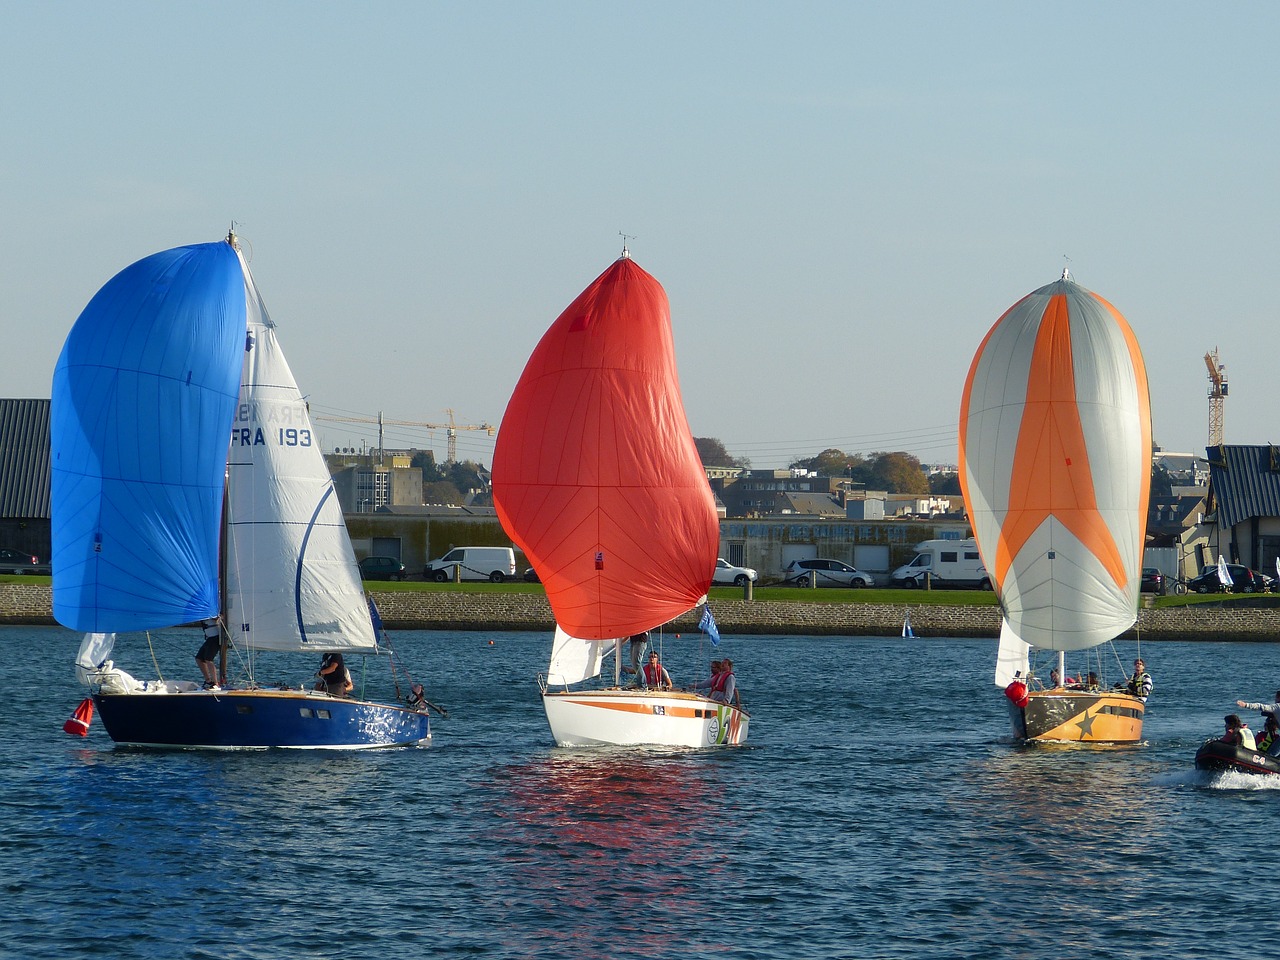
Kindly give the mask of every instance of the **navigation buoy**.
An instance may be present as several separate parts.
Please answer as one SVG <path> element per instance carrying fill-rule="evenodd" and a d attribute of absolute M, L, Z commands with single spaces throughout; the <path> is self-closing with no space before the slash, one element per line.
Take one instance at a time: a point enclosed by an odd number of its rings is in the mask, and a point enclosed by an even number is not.
<path fill-rule="evenodd" d="M 71 718 L 66 721 L 63 728 L 66 733 L 70 735 L 87 736 L 93 716 L 93 706 L 91 698 L 85 698 L 78 706 Z"/>
<path fill-rule="evenodd" d="M 1029 702 L 1026 684 L 1020 680 L 1014 680 L 1007 685 L 1004 691 L 1005 696 L 1013 703 L 1020 708 L 1025 708 Z"/>

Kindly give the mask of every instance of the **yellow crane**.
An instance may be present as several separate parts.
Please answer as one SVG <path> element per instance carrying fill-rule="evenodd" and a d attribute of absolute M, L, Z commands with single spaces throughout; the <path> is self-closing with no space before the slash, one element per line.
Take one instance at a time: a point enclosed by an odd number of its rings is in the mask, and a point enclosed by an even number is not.
<path fill-rule="evenodd" d="M 1225 367 L 1220 361 L 1217 347 L 1210 353 L 1206 353 L 1204 357 L 1210 381 L 1208 394 L 1209 400 L 1209 435 L 1208 442 L 1210 446 L 1220 446 L 1224 441 L 1224 400 L 1228 394 L 1228 385 Z"/>
<path fill-rule="evenodd" d="M 497 428 L 486 423 L 462 425 L 456 424 L 453 409 L 445 409 L 449 419 L 447 424 L 402 420 L 385 419 L 380 411 L 377 418 L 360 417 L 316 416 L 316 420 L 332 422 L 376 423 L 378 427 L 378 456 L 382 460 L 384 426 L 404 426 L 431 429 L 445 429 L 447 433 L 447 462 L 452 463 L 457 461 L 457 430 L 484 431 L 491 437 L 495 434 Z"/>

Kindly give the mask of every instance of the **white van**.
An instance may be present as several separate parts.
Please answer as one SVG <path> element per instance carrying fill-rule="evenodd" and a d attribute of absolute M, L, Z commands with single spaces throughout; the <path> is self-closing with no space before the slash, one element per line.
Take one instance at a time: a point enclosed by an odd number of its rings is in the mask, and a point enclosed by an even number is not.
<path fill-rule="evenodd" d="M 453 581 L 455 568 L 460 569 L 460 579 L 464 581 L 479 581 L 486 580 L 497 583 L 514 578 L 516 573 L 514 550 L 510 547 L 456 547 L 439 559 L 428 562 L 424 568 L 424 579 L 441 583 Z"/>
<path fill-rule="evenodd" d="M 983 589 L 991 589 L 991 581 L 981 559 L 975 540 L 971 538 L 967 540 L 929 540 L 916 545 L 917 554 L 909 563 L 894 570 L 891 577 L 894 584 L 910 587 L 923 587 L 925 583 L 925 573 L 929 574 L 931 585 L 939 587 L 977 587 Z"/>

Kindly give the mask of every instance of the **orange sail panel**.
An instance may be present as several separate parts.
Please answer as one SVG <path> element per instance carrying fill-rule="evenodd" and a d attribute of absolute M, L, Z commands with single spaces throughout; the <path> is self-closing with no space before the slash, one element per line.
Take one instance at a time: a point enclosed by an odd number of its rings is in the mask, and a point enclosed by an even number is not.
<path fill-rule="evenodd" d="M 690 432 L 680 395 L 667 297 L 659 282 L 625 256 L 607 269 L 557 318 L 536 347 L 507 406 L 496 443 L 492 468 L 495 507 L 504 528 L 539 572 L 558 624 L 569 634 L 587 640 L 623 637 L 656 627 L 691 609 L 708 591 L 717 556 L 719 532 L 713 497 Z"/>
<path fill-rule="evenodd" d="M 963 395 L 960 422 L 960 473 L 965 502 L 984 563 L 996 582 L 1007 624 L 1019 638 L 1036 647 L 1060 650 L 1085 649 L 1116 637 L 1135 622 L 1150 481 L 1151 429 L 1148 384 L 1141 353 L 1129 324 L 1111 304 L 1065 277 L 1034 292 L 1010 308 L 987 334 L 970 368 Z"/>

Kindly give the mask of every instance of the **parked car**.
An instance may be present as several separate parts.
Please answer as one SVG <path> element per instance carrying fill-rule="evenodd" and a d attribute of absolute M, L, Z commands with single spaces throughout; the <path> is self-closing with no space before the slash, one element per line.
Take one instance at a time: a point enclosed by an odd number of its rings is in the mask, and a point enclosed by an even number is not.
<path fill-rule="evenodd" d="M 1229 591 L 1239 593 L 1253 593 L 1268 592 L 1273 584 L 1271 577 L 1238 564 L 1227 564 L 1227 570 L 1232 583 L 1229 589 L 1223 586 L 1220 582 L 1216 565 L 1207 567 L 1199 575 L 1188 582 L 1188 589 L 1192 592 L 1203 594 Z"/>
<path fill-rule="evenodd" d="M 34 574 L 49 575 L 51 571 L 49 563 L 41 563 L 39 557 L 26 552 L 5 548 L 0 548 L 0 573 L 7 574 Z"/>
<path fill-rule="evenodd" d="M 400 581 L 406 578 L 405 565 L 395 558 L 379 556 L 370 556 L 360 561 L 359 565 L 362 579 L 367 580 L 381 580 Z"/>
<path fill-rule="evenodd" d="M 784 570 L 784 582 L 800 585 L 816 581 L 816 586 L 868 587 L 875 584 L 875 578 L 870 574 L 859 570 L 841 561 L 829 559 L 817 558 L 791 561 Z"/>
<path fill-rule="evenodd" d="M 1140 592 L 1147 592 L 1162 595 L 1165 593 L 1165 579 L 1162 573 L 1156 568 L 1143 568 L 1141 575 L 1140 588 Z"/>
<path fill-rule="evenodd" d="M 531 566 L 526 568 L 523 574 L 524 581 L 532 583 L 541 583 L 540 577 L 534 567 Z"/>
<path fill-rule="evenodd" d="M 724 558 L 718 558 L 713 575 L 713 584 L 722 585 L 732 585 L 741 587 L 750 582 L 755 582 L 758 577 L 756 569 L 730 565 Z"/>

